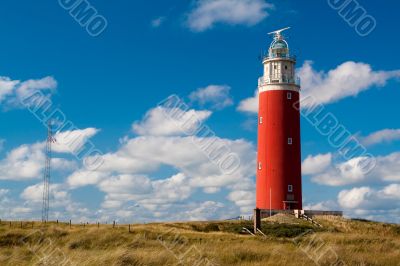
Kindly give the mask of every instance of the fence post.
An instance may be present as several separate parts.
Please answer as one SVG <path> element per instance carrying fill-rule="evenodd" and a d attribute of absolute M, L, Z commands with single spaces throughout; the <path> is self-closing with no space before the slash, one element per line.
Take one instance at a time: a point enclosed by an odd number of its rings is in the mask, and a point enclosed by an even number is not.
<path fill-rule="evenodd" d="M 72 221 L 70 219 L 69 224 L 71 230 L 72 225 Z"/>
<path fill-rule="evenodd" d="M 131 233 L 131 228 L 129 223 L 128 227 L 129 229 L 129 233 Z"/>
<path fill-rule="evenodd" d="M 113 228 L 115 228 L 115 221 L 113 221 Z"/>

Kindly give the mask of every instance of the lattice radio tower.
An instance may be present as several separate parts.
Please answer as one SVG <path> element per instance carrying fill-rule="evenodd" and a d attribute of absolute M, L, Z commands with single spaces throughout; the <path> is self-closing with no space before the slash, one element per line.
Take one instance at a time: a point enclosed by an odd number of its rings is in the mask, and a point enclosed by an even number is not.
<path fill-rule="evenodd" d="M 43 194 L 42 215 L 42 222 L 48 222 L 49 212 L 50 191 L 51 169 L 52 149 L 52 145 L 55 141 L 54 137 L 53 139 L 52 124 L 50 120 L 47 124 L 47 128 L 48 134 L 46 144 L 46 153 L 45 166 L 43 178 Z"/>

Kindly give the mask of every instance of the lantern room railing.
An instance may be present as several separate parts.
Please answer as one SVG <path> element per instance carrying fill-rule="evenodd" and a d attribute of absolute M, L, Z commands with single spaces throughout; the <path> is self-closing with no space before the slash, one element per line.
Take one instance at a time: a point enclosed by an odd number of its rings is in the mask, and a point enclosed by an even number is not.
<path fill-rule="evenodd" d="M 272 76 L 266 76 L 260 77 L 258 81 L 258 85 L 261 86 L 271 84 L 294 84 L 298 86 L 302 85 L 301 84 L 301 80 L 300 77 L 296 76 L 295 77 L 291 77 L 284 75 L 274 75 Z"/>
<path fill-rule="evenodd" d="M 263 60 L 263 61 L 267 60 L 276 59 L 287 59 L 295 61 L 297 60 L 297 57 L 294 55 L 275 53 L 272 53 L 264 55 Z"/>

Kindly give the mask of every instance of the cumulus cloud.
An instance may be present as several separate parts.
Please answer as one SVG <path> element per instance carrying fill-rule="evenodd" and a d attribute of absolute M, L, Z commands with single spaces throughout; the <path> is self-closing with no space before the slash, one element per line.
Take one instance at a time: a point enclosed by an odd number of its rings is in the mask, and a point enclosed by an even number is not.
<path fill-rule="evenodd" d="M 0 160 L 0 180 L 12 180 L 16 181 L 42 178 L 45 161 L 45 142 L 39 142 L 41 143 L 25 144 L 20 146 L 8 152 L 4 159 Z M 73 147 L 80 147 L 79 145 L 83 145 L 83 140 L 86 140 L 96 134 L 97 130 L 89 128 L 89 129 L 66 132 L 58 132 L 55 136 L 59 142 L 53 144 L 53 149 L 54 153 L 73 153 L 65 143 L 73 143 L 66 141 L 79 140 L 72 142 L 78 146 Z M 77 163 L 73 161 L 64 158 L 52 157 L 52 169 L 58 171 L 71 171 L 77 169 Z"/>
<path fill-rule="evenodd" d="M 250 113 L 258 113 L 259 99 L 259 95 L 258 90 L 256 90 L 253 97 L 252 97 L 242 100 L 239 104 L 237 108 L 238 111 Z"/>
<path fill-rule="evenodd" d="M 13 93 L 18 83 L 19 85 L 19 81 L 14 81 L 7 77 L 0 77 L 0 103 L 2 103 L 2 102 L 5 98 Z"/>
<path fill-rule="evenodd" d="M 187 24 L 190 29 L 197 32 L 204 31 L 211 28 L 216 24 L 241 25 L 252 26 L 257 24 L 263 20 L 269 15 L 268 11 L 272 9 L 273 5 L 268 3 L 264 0 L 197 0 L 195 4 L 194 9 L 189 12 L 187 19 Z"/>
<path fill-rule="evenodd" d="M 216 218 L 220 219 L 222 217 L 226 218 L 230 217 L 224 210 L 225 206 L 223 203 L 212 201 L 207 201 L 199 203 L 191 203 L 186 206 L 186 211 L 176 215 L 176 220 L 181 220 L 198 221 L 215 219 Z"/>
<path fill-rule="evenodd" d="M 254 174 L 255 149 L 252 143 L 241 139 L 235 140 L 220 138 L 214 135 L 184 136 L 174 122 L 164 122 L 165 116 L 161 106 L 149 111 L 142 120 L 134 123 L 134 131 L 140 136 L 132 137 L 126 137 L 120 142 L 121 146 L 114 152 L 107 153 L 102 156 L 103 164 L 95 171 L 86 171 L 82 168 L 68 176 L 67 183 L 71 189 L 89 185 L 96 186 L 107 195 L 102 205 L 105 213 L 110 213 L 110 209 L 117 208 L 127 210 L 121 216 L 133 211 L 129 209 L 132 205 L 138 205 L 144 216 L 149 215 L 153 218 L 178 217 L 180 212 L 176 211 L 177 206 L 191 204 L 191 197 L 197 190 L 202 190 L 206 193 L 216 193 L 223 188 L 230 190 L 228 199 L 242 210 L 249 214 L 254 204 L 254 197 L 253 193 L 254 185 L 252 178 Z M 235 154 L 239 157 L 240 163 L 233 173 L 225 173 L 221 169 L 217 159 L 225 153 Z M 212 113 L 193 110 L 179 110 L 181 117 L 189 117 L 193 114 L 199 116 L 201 121 L 207 118 Z M 171 169 L 176 173 L 169 177 L 156 178 L 152 175 L 161 169 Z M 200 215 L 192 213 L 193 217 L 200 217 Z"/>
<path fill-rule="evenodd" d="M 389 143 L 398 140 L 400 140 L 400 129 L 384 129 L 379 131 L 371 133 L 370 135 L 363 137 L 359 137 L 360 140 L 362 144 L 366 146 L 370 146 L 382 143 Z"/>
<path fill-rule="evenodd" d="M 332 160 L 332 156 L 331 152 L 326 154 L 319 154 L 315 156 L 310 155 L 303 161 L 302 166 L 302 173 L 306 175 L 311 175 L 318 174 L 322 172 L 328 168 L 331 164 Z"/>
<path fill-rule="evenodd" d="M 340 208 L 337 202 L 332 200 L 327 200 L 329 201 L 324 201 L 312 204 L 313 203 L 305 204 L 303 208 L 306 210 L 310 210 L 327 211 L 333 211 L 340 210 Z"/>
<path fill-rule="evenodd" d="M 64 184 L 50 184 L 49 190 L 51 206 L 50 219 L 71 219 L 76 222 L 85 222 L 90 221 L 93 214 L 86 208 L 85 208 L 79 203 L 73 201 L 70 192 Z M 21 209 L 18 214 L 15 212 L 16 208 L 10 209 L 7 214 L 7 217 L 17 217 L 21 219 L 32 219 L 32 217 L 40 217 L 40 213 L 42 204 L 43 190 L 43 186 L 42 182 L 37 184 L 26 187 L 20 195 L 20 197 L 24 202 L 22 207 L 16 207 Z"/>
<path fill-rule="evenodd" d="M 230 93 L 231 87 L 224 85 L 210 85 L 204 88 L 200 88 L 189 95 L 189 97 L 192 102 L 196 102 L 203 106 L 210 104 L 211 108 L 219 110 L 229 106 L 233 105 L 233 100 L 231 96 L 230 97 Z"/>
<path fill-rule="evenodd" d="M 98 133 L 101 130 L 94 128 L 87 128 L 85 129 L 80 129 L 57 132 L 54 136 L 55 141 L 52 145 L 52 149 L 56 152 L 61 153 L 76 153 L 81 150 L 87 141 Z"/>
<path fill-rule="evenodd" d="M 117 152 L 113 153 L 108 153 L 103 155 L 103 164 L 91 175 L 93 183 L 105 176 L 101 173 L 109 173 L 136 174 L 153 172 L 162 166 L 169 166 L 191 177 L 192 186 L 200 187 L 204 188 L 209 187 L 215 188 L 232 184 L 244 177 L 248 178 L 253 174 L 255 151 L 252 144 L 244 140 L 232 140 L 215 137 L 208 139 L 204 139 L 197 137 L 176 137 L 139 136 L 131 139 L 121 146 Z M 217 143 L 220 148 L 224 147 L 240 157 L 241 163 L 239 168 L 232 174 L 224 174 L 221 170 L 218 165 L 211 161 L 208 157 L 206 153 L 195 145 L 195 142 L 202 143 Z M 89 179 L 81 177 L 86 175 L 85 171 L 80 171 L 69 176 L 69 183 L 73 186 L 77 186 L 80 184 L 86 184 Z M 216 152 L 214 156 L 219 155 Z"/>
<path fill-rule="evenodd" d="M 370 158 L 366 157 L 356 157 L 344 162 L 334 163 L 326 167 L 322 172 L 313 174 L 311 180 L 314 182 L 322 185 L 335 186 L 341 186 L 358 183 L 365 181 L 369 178 L 372 179 L 371 174 L 366 174 L 363 167 Z M 377 171 L 375 169 L 373 172 Z"/>
<path fill-rule="evenodd" d="M 47 77 L 40 79 L 33 79 L 25 81 L 13 80 L 7 77 L 0 77 L 0 104 L 5 108 L 18 108 L 22 106 L 22 101 L 27 97 L 32 94 L 36 91 L 42 92 L 44 96 L 48 95 L 54 92 L 57 86 L 57 81 L 52 77 Z"/>
<path fill-rule="evenodd" d="M 132 126 L 133 132 L 139 135 L 156 136 L 176 136 L 185 135 L 185 132 L 189 131 L 193 128 L 201 124 L 207 119 L 209 118 L 212 113 L 209 111 L 198 111 L 193 109 L 185 111 L 175 108 L 170 109 L 162 107 L 157 107 L 148 111 L 142 120 L 135 122 Z M 175 115 L 171 116 L 168 114 L 179 114 L 180 115 Z"/>
<path fill-rule="evenodd" d="M 302 81 L 302 97 L 312 96 L 315 99 L 317 103 L 326 104 L 336 102 L 344 98 L 352 96 L 356 96 L 360 93 L 373 87 L 382 87 L 391 79 L 400 77 L 400 70 L 390 71 L 374 71 L 369 64 L 350 61 L 344 63 L 329 72 L 317 71 L 313 68 L 311 61 L 306 61 L 302 67 L 297 71 Z M 308 107 L 306 104 L 304 107 Z"/>
<path fill-rule="evenodd" d="M 44 151 L 43 153 L 44 145 L 41 143 L 30 145 L 22 145 L 14 149 L 8 153 L 4 159 L 0 161 L 0 180 L 22 180 L 39 178 L 41 176 L 44 163 Z"/>
<path fill-rule="evenodd" d="M 379 156 L 375 156 L 376 163 L 375 167 L 367 173 L 365 172 L 363 167 L 369 163 L 371 158 L 363 157 L 356 157 L 346 161 L 337 161 L 333 160 L 333 155 L 325 154 L 327 155 L 308 156 L 303 162 L 303 173 L 311 176 L 311 180 L 315 183 L 322 185 L 335 186 L 341 186 L 373 181 L 394 182 L 400 182 L 400 152 L 395 152 L 387 155 Z"/>
<path fill-rule="evenodd" d="M 348 61 L 327 72 L 322 71 L 318 71 L 313 68 L 312 61 L 305 61 L 305 63 L 296 71 L 301 78 L 302 91 L 301 96 L 303 100 L 308 97 L 312 97 L 313 101 L 307 100 L 302 102 L 302 108 L 307 108 L 314 104 L 328 104 L 336 102 L 347 97 L 356 96 L 360 93 L 374 87 L 383 87 L 391 79 L 400 77 L 400 70 L 390 71 L 374 71 L 369 64 L 350 61 Z M 256 91 L 255 96 L 243 100 L 239 103 L 238 110 L 243 112 L 258 113 L 258 94 Z"/>
<path fill-rule="evenodd" d="M 382 210 L 391 209 L 400 207 L 400 184 L 391 184 L 379 190 L 369 187 L 363 187 L 355 188 L 348 190 L 344 190 L 339 193 L 338 198 L 338 202 L 340 206 L 346 209 L 356 209 L 371 210 L 369 209 Z"/>

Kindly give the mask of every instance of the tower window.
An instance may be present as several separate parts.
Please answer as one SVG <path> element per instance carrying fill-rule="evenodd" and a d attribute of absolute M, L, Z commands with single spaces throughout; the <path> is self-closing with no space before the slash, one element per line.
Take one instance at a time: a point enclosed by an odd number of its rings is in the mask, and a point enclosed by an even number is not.
<path fill-rule="evenodd" d="M 260 161 L 258 164 L 258 169 L 261 170 L 262 169 L 262 165 Z"/>
<path fill-rule="evenodd" d="M 285 70 L 289 69 L 288 68 L 285 64 Z"/>
<path fill-rule="evenodd" d="M 293 185 L 288 185 L 288 192 L 293 192 Z"/>
<path fill-rule="evenodd" d="M 287 94 L 287 99 L 290 100 L 292 99 L 292 94 L 293 93 L 289 92 Z"/>
<path fill-rule="evenodd" d="M 263 117 L 260 117 L 259 119 L 259 123 L 262 124 L 263 122 Z"/>
<path fill-rule="evenodd" d="M 293 143 L 293 139 L 292 138 L 288 138 L 288 145 L 292 145 Z"/>

